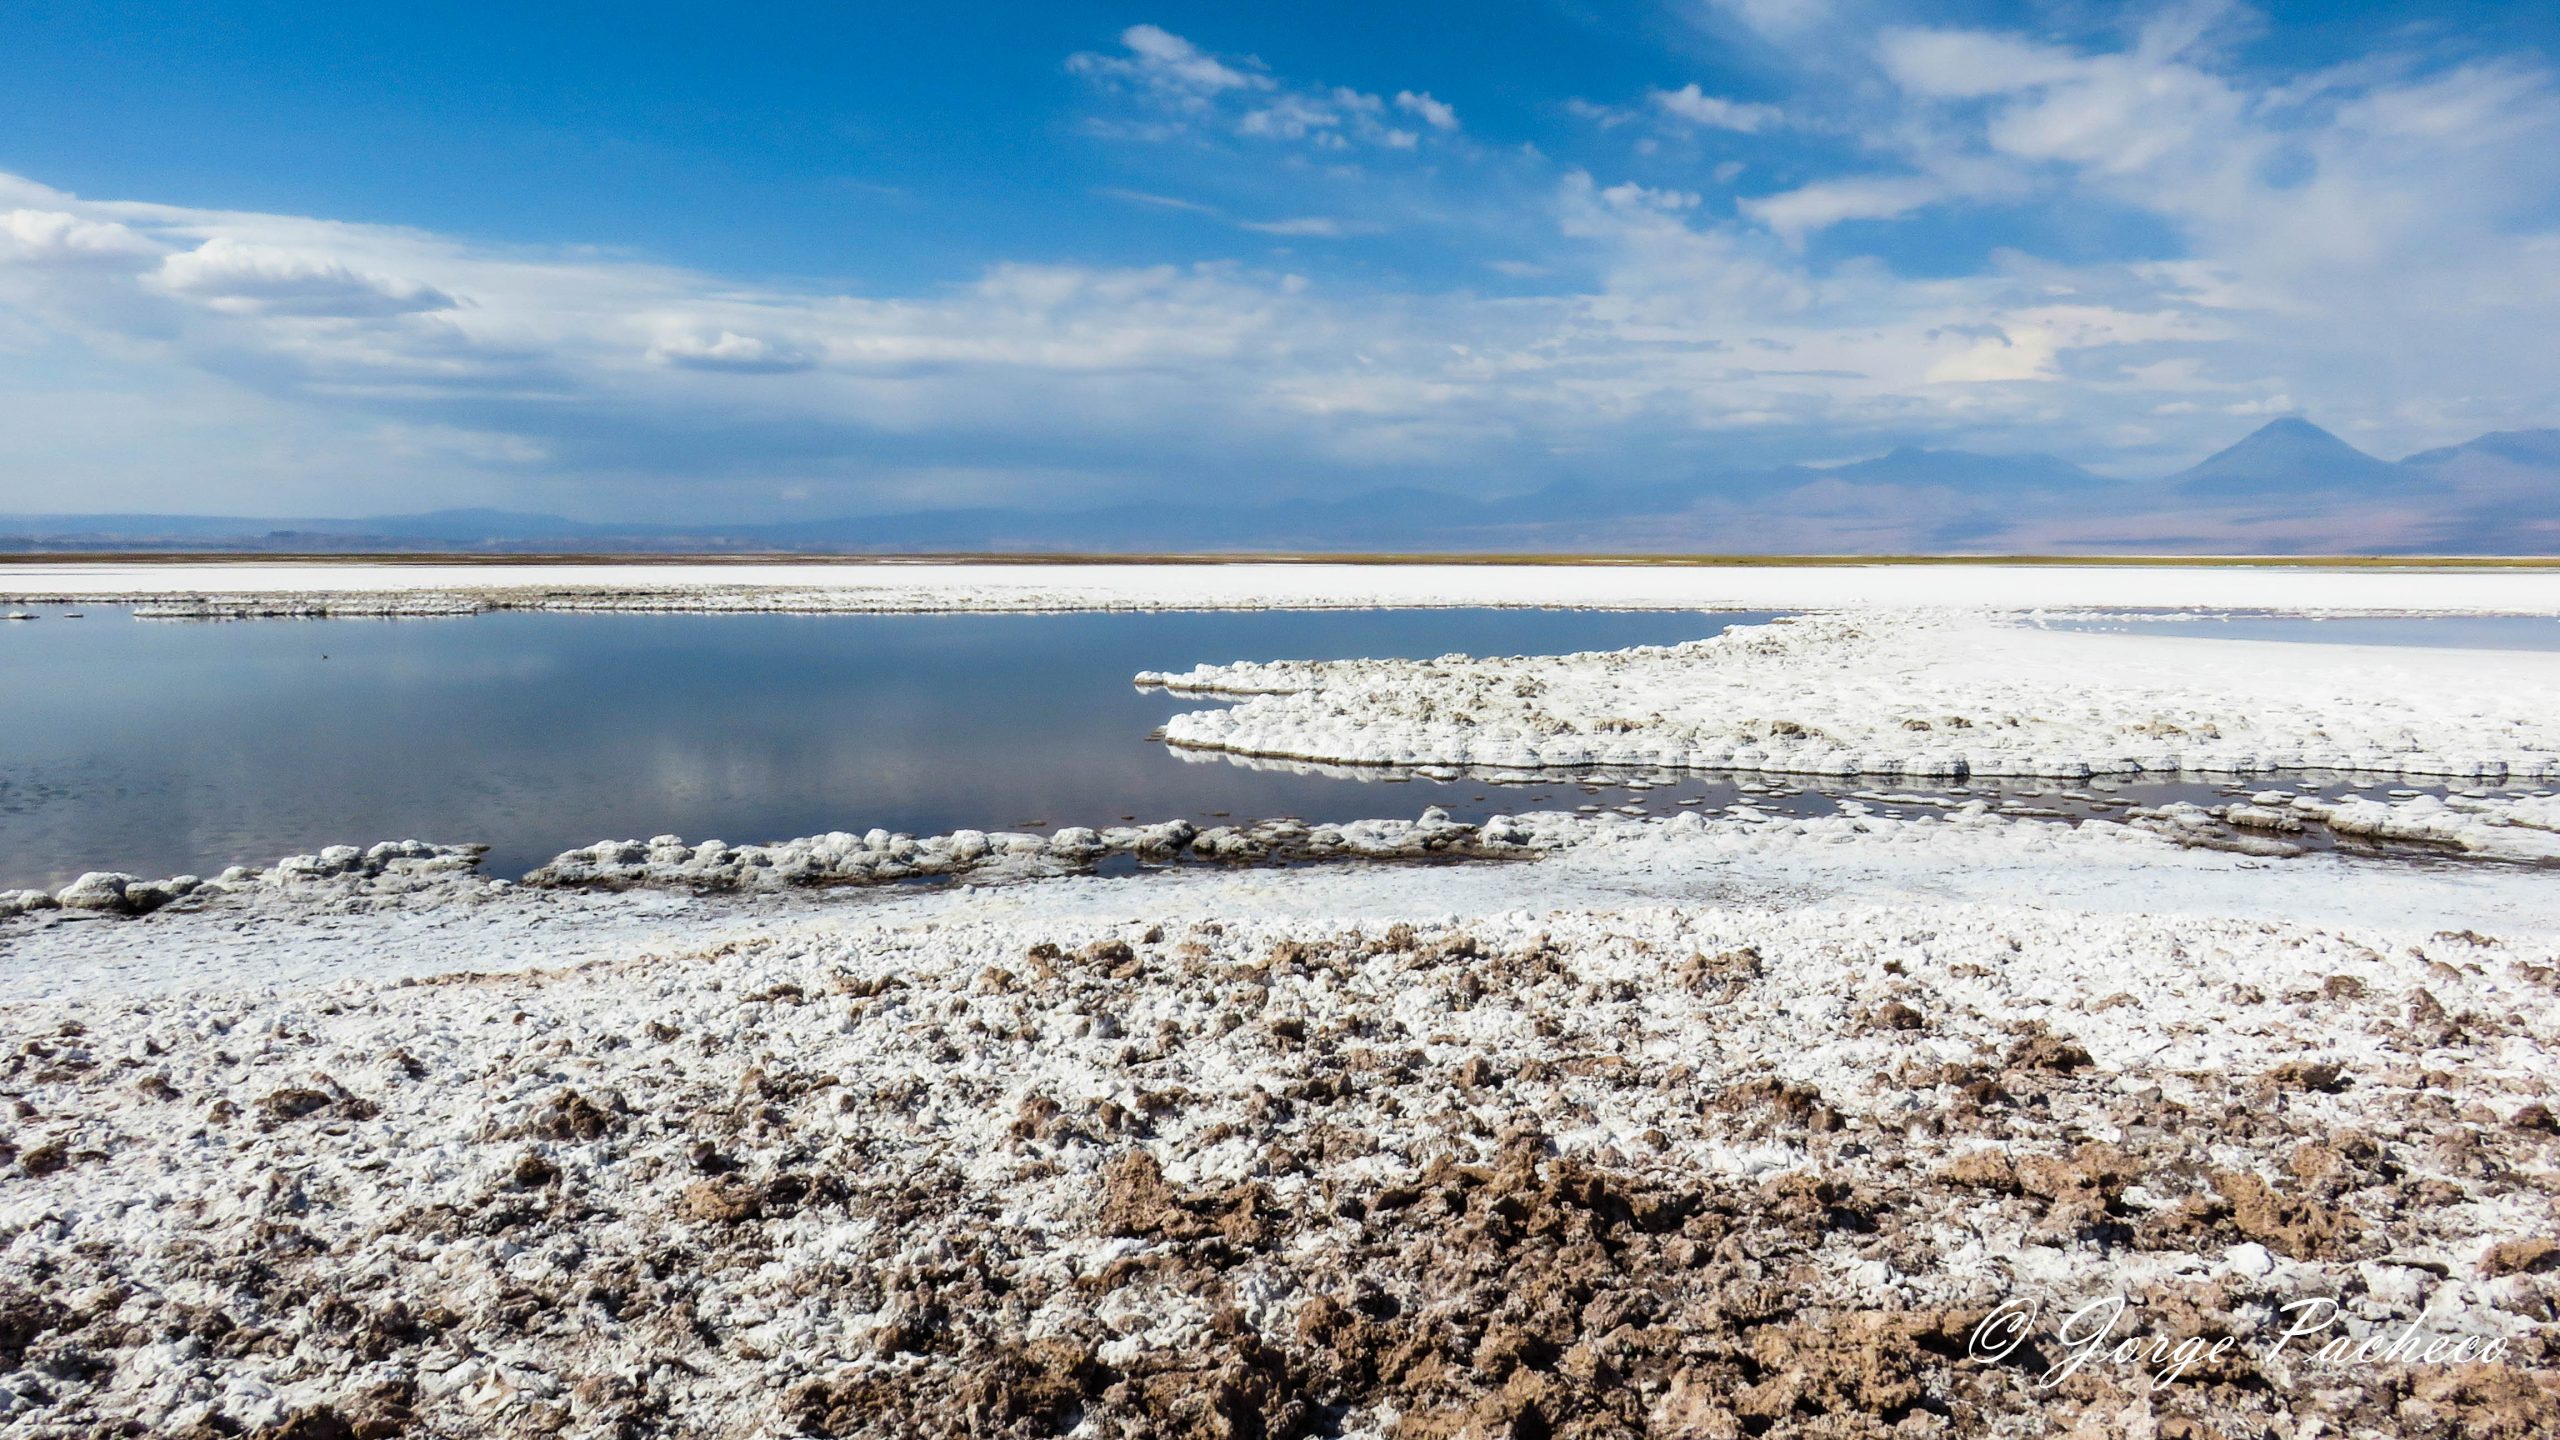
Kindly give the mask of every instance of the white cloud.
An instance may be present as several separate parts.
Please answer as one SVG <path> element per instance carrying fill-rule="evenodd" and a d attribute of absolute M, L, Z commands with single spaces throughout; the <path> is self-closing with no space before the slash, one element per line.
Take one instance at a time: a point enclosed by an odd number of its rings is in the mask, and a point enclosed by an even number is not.
<path fill-rule="evenodd" d="M 1815 183 L 1778 194 L 1739 201 L 1739 211 L 1791 241 L 1844 221 L 1896 218 L 1945 198 L 1947 191 L 1942 183 L 1924 177 L 1861 177 Z"/>
<path fill-rule="evenodd" d="M 96 221 L 57 211 L 20 208 L 0 214 L 0 259 L 21 264 L 125 264 L 157 258 L 159 251 L 126 226 L 110 221 Z"/>
<path fill-rule="evenodd" d="M 1338 131 L 1344 120 L 1341 110 L 1328 101 L 1310 96 L 1287 95 L 1278 98 L 1268 105 L 1247 113 L 1238 126 L 1240 133 L 1275 138 L 1300 139 L 1318 131 Z"/>
<path fill-rule="evenodd" d="M 1246 136 L 1292 140 L 1311 140 L 1320 148 L 1347 149 L 1357 140 L 1391 149 L 1410 150 L 1419 145 L 1419 134 L 1382 121 L 1387 105 L 1380 97 L 1340 87 L 1328 92 L 1285 93 L 1259 108 L 1247 112 L 1237 124 L 1237 133 Z"/>
<path fill-rule="evenodd" d="M 745 373 L 781 373 L 809 369 L 815 362 L 806 351 L 792 344 L 724 329 L 711 336 L 690 333 L 665 336 L 650 345 L 649 357 L 661 363 L 706 370 L 724 370 Z"/>
<path fill-rule="evenodd" d="M 1878 41 L 1878 55 L 1887 74 L 1907 93 L 1938 98 L 1974 98 L 2012 93 L 2071 76 L 2080 64 L 2075 56 L 2056 47 L 1991 33 L 1967 31 L 1938 31 L 1896 28 L 1885 32 Z"/>
<path fill-rule="evenodd" d="M 2223 412 L 2229 415 L 2247 417 L 2292 415 L 2300 411 L 2291 395 L 2278 393 L 2254 400 L 2233 403 L 2223 407 Z"/>
<path fill-rule="evenodd" d="M 1262 234 L 1285 237 L 1337 238 L 1350 232 L 1343 222 L 1329 217 L 1297 217 L 1270 221 L 1239 222 L 1240 228 Z"/>
<path fill-rule="evenodd" d="M 217 236 L 195 248 L 166 256 L 159 266 L 155 282 L 166 291 L 229 314 L 348 319 L 380 318 L 453 308 L 457 301 L 432 286 L 410 278 L 361 273 L 329 256 Z"/>
<path fill-rule="evenodd" d="M 1832 7 L 1828 0 L 1706 0 L 1714 9 L 1731 15 L 1753 30 L 1776 42 L 1788 43 L 1831 19 Z"/>
<path fill-rule="evenodd" d="M 1220 129 L 1251 139 L 1302 142 L 1319 149 L 1343 151 L 1362 144 L 1389 150 L 1415 150 L 1423 134 L 1389 121 L 1390 110 L 1412 115 L 1430 130 L 1447 136 L 1459 129 L 1455 109 L 1423 92 L 1400 91 L 1394 100 L 1348 87 L 1287 86 L 1265 72 L 1259 61 L 1218 57 L 1159 27 L 1140 24 L 1123 33 L 1125 57 L 1085 53 L 1070 57 L 1068 69 L 1103 86 L 1123 92 L 1154 113 L 1141 124 L 1103 119 L 1094 123 L 1102 133 L 1152 141 Z"/>
<path fill-rule="evenodd" d="M 1400 91 L 1394 99 L 1398 108 L 1416 116 L 1433 129 L 1444 131 L 1456 131 L 1459 127 L 1458 117 L 1453 107 L 1436 99 L 1426 92 Z"/>
<path fill-rule="evenodd" d="M 1562 107 L 1567 114 L 1592 123 L 1605 130 L 1624 125 L 1637 118 L 1634 112 L 1624 108 L 1602 105 L 1580 97 L 1566 99 Z"/>
<path fill-rule="evenodd" d="M 1093 194 L 1147 207 L 1207 215 L 1215 215 L 1219 213 L 1216 207 L 1197 201 L 1119 187 L 1096 187 Z"/>
<path fill-rule="evenodd" d="M 2137 278 L 2175 290 L 2181 302 L 2247 314 L 2267 350 L 2301 346 L 2305 360 L 2248 367 L 2325 379 L 2308 401 L 2325 411 L 2424 352 L 2434 374 L 2473 370 L 2488 393 L 2538 393 L 2537 409 L 2560 410 L 2560 394 L 2531 350 L 2525 316 L 2560 310 L 2560 263 L 2532 237 L 2549 232 L 2560 195 L 2560 81 L 2522 60 L 2430 67 L 2419 57 L 2377 55 L 2296 83 L 2254 78 L 2224 56 L 2212 26 L 2186 11 L 2164 11 L 2122 49 L 2081 50 L 1972 31 L 1895 31 L 1882 38 L 1878 58 L 1912 102 L 1901 130 L 1929 137 L 1929 164 L 2013 169 L 2015 191 L 2071 211 L 2111 205 L 2153 217 L 2180 237 L 2186 254 L 2135 268 Z M 2372 392 L 2356 401 L 2378 412 L 2408 410 L 2407 402 Z"/>
<path fill-rule="evenodd" d="M 1210 99 L 1226 91 L 1268 90 L 1275 83 L 1256 69 L 1239 68 L 1205 52 L 1187 40 L 1151 24 L 1137 24 L 1123 31 L 1119 38 L 1128 53 L 1122 57 L 1083 52 L 1070 57 L 1067 66 L 1073 72 L 1101 79 L 1133 84 L 1153 94 L 1160 101 L 1187 110 L 1205 109 Z"/>
<path fill-rule="evenodd" d="M 1222 208 L 1195 201 L 1112 187 L 1098 187 L 1094 194 L 1148 207 L 1197 214 L 1222 221 L 1246 232 L 1285 237 L 1336 238 L 1357 233 L 1371 233 L 1382 227 L 1373 224 L 1348 222 L 1330 217 L 1306 216 L 1264 220 L 1233 219 Z"/>
<path fill-rule="evenodd" d="M 1933 363 L 1923 376 L 1925 383 L 1976 383 L 2062 380 L 2059 359 L 2065 352 L 2113 349 L 2159 342 L 2213 340 L 2221 334 L 2208 322 L 2171 310 L 2137 313 L 2095 305 L 2027 305 L 2006 312 L 2001 329 Z M 2138 373 L 2131 367 L 2117 367 L 2121 374 Z"/>
<path fill-rule="evenodd" d="M 1210 57 L 1186 40 L 1151 24 L 1138 24 L 1123 32 L 1122 41 L 1141 62 L 1193 89 L 1210 90 L 1250 87 L 1260 82 Z"/>
<path fill-rule="evenodd" d="M 1677 90 L 1654 90 L 1647 97 L 1657 108 L 1674 117 L 1699 125 L 1749 134 L 1776 123 L 1780 118 L 1780 110 L 1769 105 L 1741 102 L 1705 94 L 1694 81 Z"/>

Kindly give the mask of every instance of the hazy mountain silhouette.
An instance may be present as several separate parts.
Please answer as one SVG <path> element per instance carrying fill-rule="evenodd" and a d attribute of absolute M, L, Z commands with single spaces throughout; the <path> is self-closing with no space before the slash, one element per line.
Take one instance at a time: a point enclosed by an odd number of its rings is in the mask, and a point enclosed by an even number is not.
<path fill-rule="evenodd" d="M 2340 500 L 2417 495 L 2429 489 L 2426 477 L 2415 470 L 2370 456 L 2308 420 L 2290 417 L 2268 423 L 2237 443 L 2170 477 L 2167 484 L 2180 495 L 2208 499 L 2318 498 Z"/>
<path fill-rule="evenodd" d="M 2448 552 L 2560 553 L 2560 429 L 2493 432 L 2460 445 L 2431 449 L 2408 457 L 2401 464 L 2427 475 L 2443 494 L 2459 501 L 2425 536 L 2427 546 Z"/>
<path fill-rule="evenodd" d="M 565 551 L 656 553 L 772 551 L 822 553 L 1269 551 L 1991 552 L 2156 551 L 2167 553 L 2560 553 L 2560 430 L 2501 431 L 2390 463 L 2361 451 L 2307 419 L 2275 420 L 2192 467 L 2154 482 L 2113 480 L 2051 455 L 1992 455 L 1905 447 L 1842 465 L 1712 469 L 1671 482 L 1621 486 L 1574 481 L 1487 501 L 1406 487 L 1335 500 L 1176 504 L 1142 500 L 1067 512 L 973 507 L 770 523 L 618 524 L 481 508 L 368 518 L 289 520 L 167 515 L 0 515 L 0 549 L 489 553 Z"/>
<path fill-rule="evenodd" d="M 2113 484 L 2082 467 L 2052 456 L 2040 454 L 2003 456 L 1902 447 L 1876 458 L 1809 472 L 1849 483 L 1913 486 L 1943 486 L 1973 493 L 2008 493 L 2036 490 L 2070 492 Z"/>
<path fill-rule="evenodd" d="M 2483 459 L 2560 471 L 2560 428 L 2492 432 L 2462 444 L 2423 451 L 2404 458 L 2401 465 L 2430 470 L 2471 459 Z"/>

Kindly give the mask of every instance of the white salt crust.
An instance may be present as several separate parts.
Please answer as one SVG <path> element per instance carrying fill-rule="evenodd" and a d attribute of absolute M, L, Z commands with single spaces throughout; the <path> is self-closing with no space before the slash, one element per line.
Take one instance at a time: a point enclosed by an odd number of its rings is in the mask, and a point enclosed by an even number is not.
<path fill-rule="evenodd" d="M 1246 663 L 1135 677 L 1186 694 L 1243 697 L 1236 706 L 1175 716 L 1164 736 L 1175 747 L 1312 762 L 1515 770 L 1599 766 L 1913 778 L 2246 775 L 2280 771 L 2350 771 L 2433 779 L 2533 782 L 2560 776 L 2560 654 L 2254 642 L 2047 630 L 1983 612 L 1906 611 L 1806 617 L 1734 630 L 1685 645 L 1548 657 Z"/>
<path fill-rule="evenodd" d="M 2358 1335 L 2424 1315 L 2454 1333 L 2525 1337 L 2548 1289 L 2485 1264 L 2491 1245 L 2548 1228 L 2549 1156 L 2491 1178 L 2437 1137 L 2496 1135 L 2552 1092 L 2548 941 L 2245 921 L 2114 919 L 1999 905 L 1494 912 L 1398 938 L 1384 925 L 1292 918 L 1161 929 L 1141 921 L 859 922 L 557 972 L 420 985 L 369 979 L 285 994 L 198 993 L 0 1006 L 28 1105 L 11 1143 L 48 1166 L 0 1183 L 0 1266 L 36 1274 L 115 1351 L 86 1374 L 0 1374 L 0 1417 L 41 1426 L 68 1406 L 161 1433 L 272 1426 L 392 1380 L 436 1426 L 525 1435 L 594 1423 L 611 1394 L 587 1376 L 640 1375 L 679 1432 L 741 1436 L 789 1430 L 784 1396 L 810 1376 L 895 1367 L 882 1342 L 907 1312 L 860 1277 L 902 1272 L 993 1226 L 1029 1276 L 1083 1273 L 1158 1244 L 1093 1235 L 1089 1216 L 1108 1167 L 1133 1143 L 1163 1156 L 1169 1180 L 1191 1188 L 1260 1180 L 1284 1206 L 1494 1151 L 1489 1116 L 1543 1085 L 1558 1156 L 1759 1186 L 1810 1173 L 1893 1193 L 1913 1266 L 1882 1264 L 1854 1231 L 1823 1239 L 1787 1281 L 1804 1305 L 1981 1306 L 2023 1289 L 2060 1298 L 2240 1274 L 2253 1323 L 2293 1294 L 2353 1294 Z M 2143 1252 L 2083 1244 L 1924 1178 L 1982 1143 L 1920 1130 L 1937 1101 L 1890 1077 L 2013 1050 L 2023 1026 L 2067 1035 L 2102 1081 L 2055 1097 L 2038 1138 L 2003 1145 L 2020 1164 L 2134 1136 L 2117 1112 L 2146 1094 L 2219 1112 L 2281 1066 L 2326 1063 L 2348 1080 L 2280 1095 L 2290 1126 L 2370 1132 L 2440 1200 L 2390 1215 L 2388 1249 L 2358 1260 L 2300 1260 L 2209 1238 Z M 728 1149 L 759 1188 L 788 1168 L 855 1178 L 934 1173 L 958 1189 L 943 1222 L 896 1227 L 819 1211 L 760 1224 L 752 1251 L 726 1246 L 703 1156 Z M 1367 1153 L 1284 1172 L 1266 1163 L 1276 1137 L 1313 1141 L 1315 1121 L 1268 1119 L 1269 1096 L 1302 1073 L 1298 1049 L 1272 1037 L 1275 1016 L 1315 1036 L 1393 1037 L 1416 1056 L 1410 1074 L 1371 1076 L 1321 1118 L 1371 1137 Z M 1771 1081 L 1817 1090 L 1857 1134 L 1895 1136 L 1892 1168 L 1801 1129 L 1742 1140 L 1700 1124 L 1701 1101 Z M 1321 1284 L 1316 1253 L 1248 1254 L 1230 1277 L 1246 1325 L 1281 1344 Z M 1484 954 L 1557 954 L 1562 976 L 1519 1003 L 1466 1001 L 1463 970 L 1417 971 L 1413 954 L 1459 935 Z M 676 1275 L 684 1303 L 622 1313 L 577 1306 L 589 1276 L 654 1253 L 703 1254 Z M 353 1352 L 316 1302 L 331 1295 L 453 1319 L 379 1360 Z M 1072 1132 L 1025 1141 L 1025 1116 L 1146 1113 L 1145 1094 L 1178 1081 L 1183 1100 L 1138 1141 Z M 1155 967 L 1134 980 L 1029 982 L 1041 947 L 1121 946 Z M 1137 1291 L 1120 1330 L 1134 1350 L 1190 1343 L 1204 1316 L 1177 1292 Z M 282 1338 L 239 1355 L 181 1338 L 209 1309 Z M 1522 1077 L 1576 1054 L 1608 1063 L 1489 1094 L 1449 1078 L 1476 1061 Z M 1675 977 L 1684 959 L 1748 954 L 1752 979 L 1721 998 Z M 2147 1170 L 2123 1198 L 2132 1216 L 2173 1214 L 2192 1178 Z M 1349 958 L 1304 975 L 1271 958 L 1295 941 Z M 507 1322 L 528 1289 L 576 1323 Z M 1228 1024 L 1235 975 L 1257 976 L 1252 1013 Z M 2265 1154 L 2224 1153 L 2218 1165 L 2280 1167 L 2291 1138 Z M 1879 1027 L 1886 1005 L 1917 1006 L 1925 1029 Z M 1393 1416 L 1357 1413 L 1347 1433 L 1381 1434 Z M 1567 1038 L 1537 1028 L 1530 1005 L 1553 1007 Z M 1033 1336 L 1066 1309 L 1008 1322 Z M 271 1257 L 255 1277 L 222 1256 Z"/>

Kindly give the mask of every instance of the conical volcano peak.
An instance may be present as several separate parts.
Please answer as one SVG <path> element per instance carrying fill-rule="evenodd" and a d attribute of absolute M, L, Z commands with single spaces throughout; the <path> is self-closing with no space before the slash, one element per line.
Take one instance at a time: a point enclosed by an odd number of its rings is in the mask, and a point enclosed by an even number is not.
<path fill-rule="evenodd" d="M 2423 477 L 2404 467 L 2374 458 L 2306 418 L 2291 415 L 2267 422 L 2244 438 L 2170 479 L 2177 490 L 2190 494 L 2239 497 L 2279 495 L 2341 499 L 2409 493 L 2423 486 Z"/>

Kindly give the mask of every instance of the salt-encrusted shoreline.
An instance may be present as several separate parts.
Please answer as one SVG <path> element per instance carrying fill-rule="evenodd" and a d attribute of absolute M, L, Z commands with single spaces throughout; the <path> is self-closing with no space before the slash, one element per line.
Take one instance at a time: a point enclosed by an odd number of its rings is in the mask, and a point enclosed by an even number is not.
<path fill-rule="evenodd" d="M 1523 770 L 1603 765 L 1855 777 L 2226 775 L 2325 770 L 2524 783 L 2560 777 L 2560 655 L 2530 652 L 2497 655 L 2382 647 L 2291 645 L 2042 630 L 1979 612 L 1907 612 L 1806 617 L 1734 630 L 1686 645 L 1552 657 L 1249 663 L 1135 677 L 1181 694 L 1242 697 L 1234 707 L 1175 716 L 1163 733 L 1175 747 L 1314 762 Z"/>
<path fill-rule="evenodd" d="M 748 564 L 707 560 L 676 564 L 88 563 L 0 564 L 0 602 L 130 604 L 167 618 L 465 615 L 490 610 L 854 613 L 962 613 L 1548 606 L 1635 609 L 1861 610 L 1925 605 L 1975 606 L 2022 612 L 2174 608 L 2295 613 L 2560 615 L 2560 569 L 2455 570 L 2184 565 L 2104 566 L 1966 564 L 1854 565 L 1171 563 L 1026 564 L 906 561 Z"/>
<path fill-rule="evenodd" d="M 403 839 L 366 847 L 332 846 L 316 853 L 288 856 L 267 867 L 230 866 L 209 880 L 195 875 L 148 879 L 121 872 L 88 872 L 57 890 L 0 890 L 0 920 L 59 911 L 85 915 L 133 917 L 154 914 L 175 905 L 240 894 L 270 894 L 302 900 L 393 900 L 422 895 L 438 898 L 486 881 L 475 873 L 488 847 L 479 844 L 448 846 Z"/>
<path fill-rule="evenodd" d="M 2270 792 L 2255 796 L 2249 804 L 2223 807 L 2215 817 L 2235 826 L 2283 834 L 2297 832 L 2307 824 L 2323 825 L 2335 833 L 2366 838 L 2451 846 L 2468 854 L 2519 860 L 2560 860 L 2560 798 L 2549 796 L 2465 797 L 2420 796 L 2387 803 L 2358 799 L 2340 801 L 2309 795 Z"/>
<path fill-rule="evenodd" d="M 2075 849 L 2098 855 L 2149 836 L 2266 857 L 2306 855 L 2306 831 L 2427 848 L 2423 851 L 2510 861 L 2560 861 L 2560 798 L 2422 796 L 2389 803 L 2270 791 L 2228 806 L 2128 807 L 2120 820 L 2092 816 L 2075 823 L 1996 813 L 1987 801 L 1936 797 L 1941 813 L 1918 819 L 1880 817 L 1867 802 L 1845 797 L 1834 814 L 1795 818 L 1746 804 L 1660 816 L 1539 810 L 1466 823 L 1433 806 L 1413 820 L 1382 818 L 1320 825 L 1289 819 L 1203 828 L 1184 820 L 1101 828 L 1065 826 L 1049 834 L 965 830 L 921 838 L 874 828 L 742 846 L 672 836 L 601 842 L 562 853 L 518 880 L 478 873 L 486 845 L 445 846 L 407 840 L 286 857 L 270 867 L 232 866 L 209 880 L 192 875 L 147 879 L 119 872 L 89 872 L 57 890 L 0 890 L 0 921 L 58 915 L 134 918 L 231 904 L 345 911 L 453 905 L 515 890 L 618 892 L 645 890 L 762 895 L 960 880 L 983 886 L 1089 873 L 1108 858 L 1257 868 L 1329 861 L 1528 860 L 1595 846 L 1673 854 L 1832 845 L 1932 847 L 1999 832 L 2014 850 Z"/>
<path fill-rule="evenodd" d="M 231 866 L 209 880 L 192 874 L 151 880 L 120 872 L 88 872 L 57 890 L 0 890 L 0 920 L 53 915 L 135 918 L 232 902 L 282 901 L 297 906 L 438 906 L 513 889 L 772 893 L 801 889 L 882 886 L 921 880 L 1019 881 L 1083 873 L 1109 858 L 1274 866 L 1324 860 L 1519 859 L 1605 834 L 1612 826 L 1564 813 L 1497 817 L 1483 826 L 1457 821 L 1435 806 L 1413 820 L 1374 818 L 1328 825 L 1285 819 L 1203 828 L 1181 819 L 1141 826 L 1063 827 L 1049 834 L 965 830 L 920 838 L 875 828 L 744 846 L 664 835 L 648 840 L 604 841 L 562 853 L 518 880 L 477 874 L 487 845 L 444 846 L 409 839 L 286 857 L 270 867 Z M 1687 816 L 1684 837 L 1704 823 Z"/>

